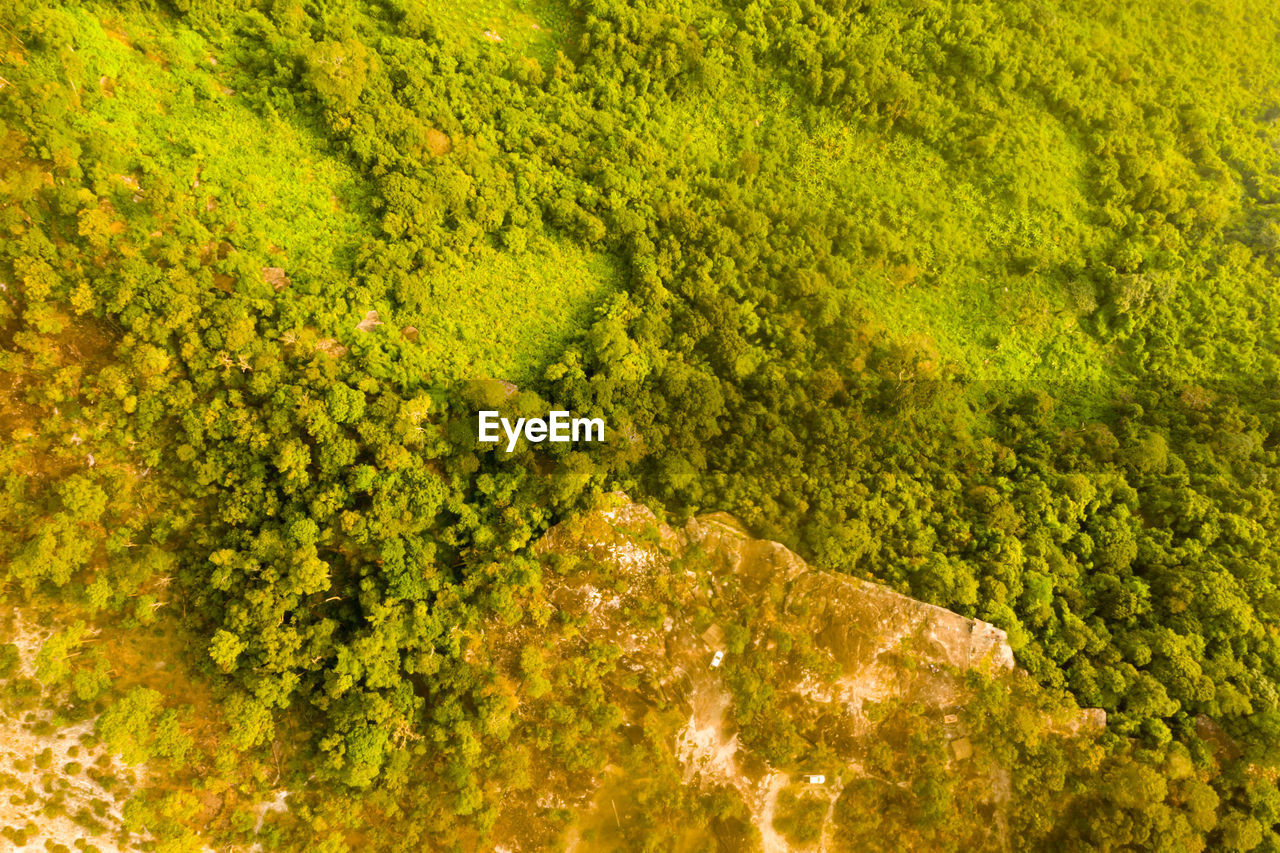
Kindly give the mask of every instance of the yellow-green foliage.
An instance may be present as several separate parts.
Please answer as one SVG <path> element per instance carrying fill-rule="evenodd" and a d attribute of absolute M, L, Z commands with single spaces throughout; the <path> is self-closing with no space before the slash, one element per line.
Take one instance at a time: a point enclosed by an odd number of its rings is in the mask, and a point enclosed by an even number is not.
<path fill-rule="evenodd" d="M 166 605 L 203 638 L 191 656 L 226 693 L 230 749 L 262 749 L 300 720 L 320 782 L 373 790 L 419 780 L 426 792 L 404 845 L 479 846 L 502 815 L 502 781 L 531 775 L 509 725 L 518 690 L 475 662 L 473 644 L 485 620 L 543 619 L 518 603 L 541 579 L 530 549 L 545 529 L 600 489 L 624 488 L 675 510 L 730 509 L 832 568 L 868 575 L 1004 627 L 1028 672 L 1110 712 L 1112 733 L 1140 744 L 1106 790 L 1137 789 L 1090 845 L 1235 847 L 1276 843 L 1277 808 L 1260 786 L 1278 759 L 1277 430 L 1280 321 L 1271 304 L 1280 251 L 1279 10 L 1260 0 L 1077 2 L 590 0 L 503 2 L 185 0 L 102 3 L 17 0 L 0 9 L 0 431 L 0 584 L 18 600 L 54 596 L 94 618 L 153 632 Z M 535 684 L 562 767 L 597 768 L 619 718 L 598 681 L 619 650 L 595 646 Z M 537 415 L 553 404 L 607 417 L 616 440 L 605 447 L 497 452 L 474 444 L 469 417 L 480 407 Z M 813 727 L 779 712 L 764 665 L 739 670 L 735 693 L 743 740 L 781 761 L 810 753 Z M 137 686 L 99 718 L 103 737 L 134 759 L 187 753 L 171 704 Z M 70 633 L 56 634 L 40 670 L 88 704 L 116 678 L 93 656 L 69 666 Z M 1183 748 L 1222 805 L 1173 775 L 1162 762 Z M 1208 715 L 1242 746 L 1211 750 L 1199 718 Z M 154 813 L 180 824 L 196 811 L 178 795 Z M 916 799 L 936 823 L 947 792 L 932 785 Z M 1162 807 L 1173 789 L 1199 803 L 1184 816 Z M 297 831 L 342 847 L 331 825 Z M 740 813 L 714 805 L 741 838 Z"/>

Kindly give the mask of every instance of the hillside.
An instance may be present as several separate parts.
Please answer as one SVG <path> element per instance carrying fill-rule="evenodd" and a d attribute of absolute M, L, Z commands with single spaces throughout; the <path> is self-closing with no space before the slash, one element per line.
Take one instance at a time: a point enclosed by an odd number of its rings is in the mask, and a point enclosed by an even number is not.
<path fill-rule="evenodd" d="M 751 538 L 728 515 L 701 517 L 675 530 L 623 495 L 609 495 L 598 508 L 553 528 L 536 548 L 547 562 L 545 600 L 555 608 L 554 631 L 532 615 L 512 624 L 497 619 L 484 626 L 469 654 L 472 664 L 489 666 L 522 697 L 510 711 L 513 737 L 529 754 L 538 785 L 513 783 L 489 841 L 499 850 L 610 850 L 668 842 L 671 849 L 848 850 L 878 847 L 863 824 L 870 799 L 944 798 L 930 806 L 953 811 L 940 841 L 1007 849 L 1011 824 L 1028 806 L 1012 801 L 1014 780 L 1037 774 L 1030 762 L 1090 748 L 1101 718 L 1038 691 L 1014 666 L 1012 652 L 1002 631 L 872 584 L 812 568 L 780 544 Z M 27 698 L 4 709 L 5 748 L 0 763 L 11 788 L 26 795 L 9 803 L 6 822 L 30 845 L 85 837 L 101 849 L 145 850 L 154 840 L 128 804 L 132 791 L 173 786 L 162 766 L 128 765 L 113 747 L 135 762 L 148 755 L 113 730 L 110 714 L 74 722 L 47 712 L 21 714 L 35 699 L 58 705 L 58 694 L 31 690 L 46 677 L 48 635 L 23 621 L 11 621 L 8 637 L 19 651 L 9 675 L 11 695 Z M 618 715 L 615 732 L 586 733 L 595 760 L 588 764 L 533 735 L 555 711 L 548 691 L 584 653 L 605 655 L 597 686 Z M 306 792 L 267 789 L 241 806 L 255 816 L 253 838 L 269 825 L 291 823 L 315 804 Z M 108 660 L 130 654 L 120 638 L 101 637 Z M 653 797 L 676 795 L 671 811 L 653 809 Z M 1043 717 L 1017 722 L 1013 715 L 1030 707 Z M 162 681 L 170 664 L 158 659 L 153 666 Z M 761 684 L 772 697 L 760 707 Z M 905 821 L 895 839 L 914 830 Z M 693 818 L 716 815 L 707 825 Z"/>
<path fill-rule="evenodd" d="M 1280 7 L 1261 1 L 934 0 L 13 0 L 0 5 L 0 593 L 10 647 L 0 653 L 7 731 L 51 766 L 9 757 L 10 844 L 48 829 L 184 852 L 222 845 L 269 850 L 472 850 L 499 844 L 659 849 L 899 843 L 924 849 L 1261 850 L 1280 846 L 1280 311 Z M 622 567 L 568 542 L 615 491 L 651 508 L 658 527 L 619 534 L 623 549 L 666 547 L 651 566 Z M 605 441 L 479 441 L 480 411 L 527 423 L 559 410 L 607 423 Z M 1003 665 L 986 674 L 966 644 L 973 625 Z M 1071 738 L 1081 707 L 1105 728 Z M 792 785 L 817 765 L 830 784 Z"/>

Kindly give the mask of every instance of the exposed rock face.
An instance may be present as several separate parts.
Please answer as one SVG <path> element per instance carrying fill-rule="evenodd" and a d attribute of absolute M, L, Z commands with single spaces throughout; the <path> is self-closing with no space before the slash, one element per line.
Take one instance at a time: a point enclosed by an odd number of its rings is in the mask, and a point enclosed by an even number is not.
<path fill-rule="evenodd" d="M 857 756 L 878 738 L 874 708 L 901 701 L 921 709 L 939 736 L 950 740 L 955 761 L 967 761 L 976 751 L 954 711 L 963 701 L 965 673 L 978 668 L 994 675 L 1012 670 L 1015 661 L 1003 630 L 905 596 L 881 585 L 813 568 L 781 544 L 753 538 L 729 516 L 717 514 L 694 519 L 678 530 L 658 522 L 651 511 L 617 494 L 612 505 L 548 532 L 542 549 L 576 555 L 601 568 L 612 583 L 589 582 L 590 572 L 565 576 L 550 595 L 556 605 L 570 612 L 587 612 L 584 638 L 617 644 L 624 652 L 622 667 L 651 674 L 664 696 L 682 696 L 689 716 L 672 743 L 686 785 L 736 788 L 759 834 L 755 846 L 766 851 L 837 849 L 833 814 L 846 782 L 862 773 Z M 735 697 L 725 675 L 727 668 L 765 660 L 774 668 L 771 686 L 791 715 L 823 718 L 822 729 L 846 756 L 844 767 L 805 768 L 776 767 L 744 747 L 734 711 Z M 799 846 L 774 828 L 780 793 L 801 789 L 804 795 L 828 803 L 821 838 Z M 771 611 L 772 636 L 801 638 L 823 674 L 809 666 L 798 666 L 764 633 L 742 640 L 742 613 L 763 607 Z M 664 593 L 676 600 L 661 628 L 636 626 L 624 616 Z M 990 783 L 988 800 L 996 806 L 1008 796 L 1006 785 Z M 601 807 L 586 790 L 577 800 L 587 809 Z M 823 774 L 823 783 L 808 783 L 808 773 Z M 737 643 L 726 627 L 738 623 Z"/>
<path fill-rule="evenodd" d="M 911 636 L 921 643 L 914 651 L 929 662 L 965 670 L 980 666 L 1011 670 L 1015 661 L 1004 631 L 988 623 L 907 597 L 879 584 L 812 568 L 782 544 L 750 538 L 729 516 L 718 514 L 690 521 L 683 532 L 690 545 L 727 558 L 733 572 L 770 572 L 766 580 L 781 578 L 789 584 L 788 609 L 797 616 L 797 628 L 806 628 L 846 669 L 866 667 L 882 651 Z"/>
<path fill-rule="evenodd" d="M 1015 661 L 1004 631 L 988 623 L 913 599 L 878 584 L 813 568 L 780 543 L 753 538 L 729 515 L 720 513 L 693 519 L 680 531 L 659 523 L 650 510 L 617 494 L 618 505 L 582 519 L 576 529 L 557 528 L 548 533 L 542 549 L 584 550 L 595 559 L 610 562 L 640 583 L 669 566 L 672 560 L 697 550 L 717 565 L 710 578 L 713 587 L 721 586 L 727 576 L 734 576 L 748 593 L 780 582 L 788 586 L 787 612 L 795 618 L 794 626 L 813 635 L 846 670 L 856 670 L 872 662 L 879 653 L 911 637 L 918 645 L 913 651 L 928 663 L 966 669 L 982 666 L 1011 670 Z M 707 631 L 723 636 L 718 627 Z M 646 538 L 647 530 L 657 534 Z"/>
<path fill-rule="evenodd" d="M 1013 667 L 1013 657 L 1005 632 L 988 623 L 963 617 L 944 609 L 908 598 L 882 586 L 857 579 L 832 575 L 826 572 L 810 571 L 795 580 L 791 595 L 808 603 L 815 635 L 841 661 L 861 661 L 875 653 L 874 643 L 887 639 L 917 636 L 926 644 L 923 654 L 939 663 L 967 670 L 984 664 L 1006 669 Z M 865 631 L 849 630 L 849 626 L 864 626 L 878 623 L 876 635 L 869 637 Z"/>

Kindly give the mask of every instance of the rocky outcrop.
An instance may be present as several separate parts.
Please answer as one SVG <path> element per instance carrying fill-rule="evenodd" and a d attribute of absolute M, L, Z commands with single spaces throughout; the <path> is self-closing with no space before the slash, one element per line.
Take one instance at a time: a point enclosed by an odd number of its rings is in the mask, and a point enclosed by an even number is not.
<path fill-rule="evenodd" d="M 780 543 L 755 538 L 730 516 L 716 513 L 671 526 L 622 494 L 613 494 L 595 509 L 552 528 L 538 545 L 544 557 L 539 596 L 557 615 L 490 625 L 480 646 L 504 681 L 517 685 L 525 676 L 522 655 L 532 646 L 541 659 L 573 666 L 586 655 L 611 656 L 603 692 L 622 720 L 597 772 L 563 769 L 548 755 L 536 793 L 508 795 L 511 818 L 500 823 L 495 837 L 511 852 L 559 847 L 579 851 L 636 849 L 655 802 L 697 802 L 722 817 L 715 827 L 682 827 L 684 849 L 839 852 L 881 847 L 885 837 L 858 835 L 879 828 L 915 833 L 915 817 L 926 808 L 947 808 L 955 819 L 941 821 L 948 845 L 968 849 L 1012 850 L 1008 824 L 1017 768 L 1008 763 L 1033 727 L 1035 738 L 1094 736 L 1106 718 L 1052 698 L 1017 668 L 1004 630 L 911 598 L 882 585 L 813 567 Z M 942 789 L 949 805 L 926 805 L 923 799 Z"/>
<path fill-rule="evenodd" d="M 810 567 L 798 555 L 776 542 L 752 538 L 729 516 L 718 514 L 690 521 L 682 533 L 688 547 L 696 547 L 727 562 L 730 570 L 759 584 L 785 581 L 788 585 L 788 612 L 795 617 L 795 627 L 809 633 L 847 669 L 857 669 L 871 662 L 878 654 L 911 640 L 915 654 L 930 663 L 966 670 L 981 666 L 1010 670 L 1014 664 L 1013 653 L 1003 629 L 906 596 L 879 584 Z"/>
<path fill-rule="evenodd" d="M 549 531 L 541 546 L 544 551 L 576 556 L 583 568 L 560 579 L 550 598 L 568 612 L 585 614 L 584 637 L 617 644 L 624 652 L 623 666 L 657 680 L 662 696 L 682 696 L 689 716 L 672 743 L 687 785 L 735 788 L 752 817 L 762 850 L 831 849 L 834 809 L 847 782 L 862 773 L 857 756 L 877 738 L 879 709 L 893 703 L 909 704 L 924 714 L 939 736 L 951 740 L 953 761 L 966 761 L 975 748 L 956 712 L 964 700 L 964 674 L 978 668 L 994 676 L 1013 670 L 1014 660 L 1005 632 L 994 626 L 905 596 L 881 585 L 815 568 L 780 543 L 754 538 L 731 517 L 720 513 L 693 519 L 682 527 L 664 525 L 646 508 L 616 494 L 602 508 Z M 824 738 L 841 746 L 847 757 L 842 767 L 807 768 L 774 766 L 745 748 L 734 710 L 736 698 L 724 675 L 728 668 L 768 662 L 772 685 L 788 713 L 800 717 L 822 716 Z M 798 847 L 774 827 L 779 794 L 798 786 L 829 805 L 821 839 Z M 625 617 L 665 594 L 674 604 L 662 627 L 638 627 Z M 810 655 L 803 666 L 779 649 L 777 637 L 800 639 Z M 764 608 L 770 631 L 743 630 L 747 615 Z M 1007 786 L 991 784 L 991 801 L 1007 796 Z"/>

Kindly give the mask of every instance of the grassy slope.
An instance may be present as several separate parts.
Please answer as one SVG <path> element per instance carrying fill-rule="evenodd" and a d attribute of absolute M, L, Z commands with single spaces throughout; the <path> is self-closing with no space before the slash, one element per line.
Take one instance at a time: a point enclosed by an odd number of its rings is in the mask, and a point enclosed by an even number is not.
<path fill-rule="evenodd" d="M 297 291 L 285 291 L 281 298 L 308 291 L 308 279 L 347 275 L 360 242 L 376 227 L 370 213 L 372 196 L 351 167 L 332 153 L 304 117 L 254 109 L 234 92 L 234 67 L 197 34 L 164 18 L 122 14 L 99 8 L 67 11 L 76 32 L 77 49 L 36 70 L 47 79 L 70 78 L 78 87 L 95 87 L 108 95 L 100 108 L 72 113 L 65 118 L 73 134 L 104 133 L 115 149 L 119 173 L 104 178 L 137 182 L 139 194 L 147 193 L 154 180 L 175 186 L 214 228 L 228 234 L 237 251 L 254 259 L 243 266 L 283 267 Z M 433 283 L 436 302 L 429 313 L 394 316 L 393 320 L 419 328 L 419 342 L 435 375 L 532 379 L 589 320 L 595 302 L 615 285 L 616 272 L 608 259 L 558 240 L 538 240 L 519 255 L 491 250 L 471 259 Z M 567 25 L 552 16 L 544 27 L 528 14 L 500 5 L 474 18 L 507 34 L 498 48 L 544 54 L 554 51 L 553 27 Z M 467 24 L 464 10 L 442 8 L 441 20 L 456 38 L 484 38 L 484 28 Z M 369 306 L 353 304 L 329 334 L 345 337 Z"/>
<path fill-rule="evenodd" d="M 762 93 L 738 91 L 728 100 L 690 100 L 659 119 L 672 146 L 728 162 L 744 150 L 778 152 L 803 204 L 837 209 L 878 220 L 901 246 L 921 262 L 871 266 L 861 277 L 859 290 L 869 311 L 893 338 L 927 340 L 947 362 L 963 366 L 966 373 L 978 378 L 1099 378 L 1107 369 L 1105 349 L 1079 325 L 1094 305 L 1086 294 L 1083 306 L 1074 302 L 1063 282 L 1048 274 L 1032 273 L 1013 279 L 1002 276 L 999 254 L 1024 242 L 1053 244 L 1060 259 L 1082 246 L 1089 230 L 1083 221 L 1087 205 L 1080 179 L 1086 157 L 1047 116 L 1020 130 L 1008 168 L 1025 176 L 1016 188 L 964 175 L 932 149 L 903 134 L 872 134 L 828 117 L 815 127 L 784 83 Z"/>
<path fill-rule="evenodd" d="M 368 198 L 356 180 L 354 171 L 326 154 L 310 129 L 280 117 L 259 115 L 235 96 L 226 66 L 200 37 L 166 19 L 93 12 L 83 8 L 67 11 L 77 28 L 75 57 L 62 57 L 62 67 L 43 68 L 45 78 L 67 77 L 110 94 L 96 110 L 70 113 L 65 120 L 76 135 L 100 131 L 117 147 L 118 162 L 145 195 L 154 176 L 189 191 L 190 200 L 234 228 L 238 250 L 257 253 L 265 264 L 288 266 L 307 261 L 320 265 L 345 266 L 366 222 Z"/>
<path fill-rule="evenodd" d="M 1088 331 L 1097 300 L 1090 284 L 1068 280 L 1060 265 L 1097 247 L 1097 213 L 1087 188 L 1088 151 L 1044 108 L 1024 103 L 993 159 L 956 164 L 904 133 L 874 134 L 805 108 L 784 81 L 752 91 L 732 80 L 724 97 L 691 99 L 653 116 L 655 132 L 671 150 L 715 162 L 731 162 L 742 150 L 773 150 L 806 205 L 838 207 L 882 224 L 899 259 L 871 263 L 856 286 L 879 323 L 895 338 L 920 340 L 972 377 L 1099 379 L 1117 370 L 1118 355 Z M 283 266 L 295 280 L 312 270 L 345 271 L 363 233 L 371 227 L 369 193 L 299 116 L 261 115 L 230 91 L 231 69 L 198 36 L 159 19 L 104 12 L 104 23 L 84 10 L 75 12 L 83 47 L 73 61 L 45 71 L 52 80 L 69 73 L 85 87 L 103 79 L 115 92 L 110 109 L 70 116 L 74 126 L 102 125 L 147 170 L 180 175 L 198 200 L 213 199 L 233 212 L 239 250 L 257 252 L 263 266 Z M 429 362 L 443 375 L 531 378 L 589 318 L 600 297 L 617 285 L 610 261 L 559 241 L 541 241 L 519 256 L 496 250 L 473 259 L 433 284 L 438 311 L 393 319 L 419 327 Z M 572 51 L 575 21 L 559 4 L 473 0 L 458 4 L 428 0 L 424 12 L 450 41 L 492 41 L 494 49 L 551 59 L 557 50 Z M 1052 263 L 1011 277 L 1004 256 L 1025 246 L 1049 256 Z M 1231 59 L 1197 43 L 1196 57 L 1234 64 L 1245 77 L 1261 61 L 1254 51 Z M 1174 23 L 1146 21 L 1138 29 L 1165 33 Z M 1248 20 L 1226 20 L 1227 29 L 1247 30 Z M 1138 26 L 1121 18 L 1109 25 L 1120 31 Z M 728 14 L 698 3 L 704 14 Z M 355 321 L 368 306 L 353 306 Z M 1188 63 L 1179 74 L 1197 76 Z"/>
<path fill-rule="evenodd" d="M 442 276 L 435 286 L 436 305 L 430 315 L 407 318 L 418 323 L 425 340 L 454 342 L 461 354 L 455 365 L 461 374 L 472 377 L 510 378 L 518 382 L 536 378 L 541 367 L 560 355 L 571 336 L 590 322 L 593 306 L 614 287 L 618 269 L 607 256 L 582 250 L 566 241 L 539 239 L 522 254 L 486 250 L 480 257 Z"/>
<path fill-rule="evenodd" d="M 1098 334 L 1108 321 L 1095 314 L 1106 297 L 1079 270 L 1091 258 L 1106 257 L 1116 230 L 1106 203 L 1093 188 L 1101 160 L 1078 131 L 1041 99 L 1009 91 L 1001 102 L 986 105 L 996 118 L 990 151 L 949 158 L 907 132 L 869 128 L 808 105 L 787 80 L 785 68 L 764 70 L 763 85 L 750 90 L 733 80 L 720 98 L 687 98 L 666 115 L 654 116 L 671 147 L 714 163 L 732 163 L 744 150 L 779 159 L 802 204 L 843 210 L 884 230 L 887 260 L 872 258 L 857 287 L 873 317 L 895 338 L 922 341 L 970 377 L 989 379 L 1078 379 L 1106 381 L 1144 368 L 1131 341 L 1108 342 Z M 1247 4 L 1214 2 L 1189 10 L 1120 6 L 1095 14 L 1085 8 L 1045 26 L 1057 38 L 1087 42 L 1108 63 L 1119 65 L 1126 87 L 1109 92 L 1119 142 L 1150 133 L 1142 124 L 1142 107 L 1155 97 L 1179 105 L 1190 97 L 1214 118 L 1203 138 L 1232 166 L 1261 159 L 1277 123 L 1261 120 L 1278 92 L 1273 45 L 1257 36 L 1267 22 Z M 1226 340 L 1205 340 L 1206 322 L 1191 315 L 1184 305 L 1173 308 L 1179 345 L 1190 354 L 1178 368 L 1192 375 L 1206 366 L 1249 362 Z M 1164 162 L 1139 162 L 1154 184 L 1167 174 L 1196 172 L 1234 206 L 1249 208 L 1225 174 L 1186 159 L 1192 134 L 1180 138 L 1161 129 Z M 1222 317 L 1235 311 L 1229 282 L 1214 274 L 1217 262 L 1190 255 L 1175 285 L 1179 298 L 1207 304 L 1203 311 Z M 717 2 L 692 2 L 702 29 L 734 14 Z"/>
<path fill-rule="evenodd" d="M 437 305 L 430 315 L 406 317 L 429 341 L 448 342 L 440 355 L 441 368 L 450 374 L 472 377 L 509 378 L 521 383 L 538 377 L 544 365 L 562 353 L 564 345 L 590 322 L 594 306 L 619 285 L 617 264 L 605 255 L 585 250 L 564 239 L 537 239 L 519 254 L 495 248 L 461 263 L 432 283 Z M 577 29 L 573 18 L 560 3 L 523 0 L 423 0 L 422 9 L 449 43 L 490 42 L 494 50 L 532 56 L 545 64 L 553 61 L 558 51 L 572 53 Z"/>

